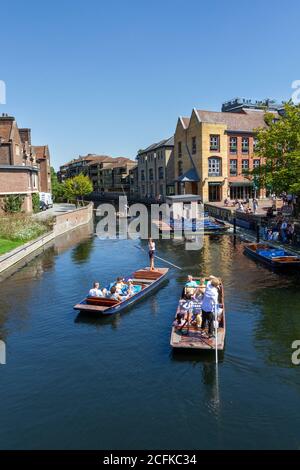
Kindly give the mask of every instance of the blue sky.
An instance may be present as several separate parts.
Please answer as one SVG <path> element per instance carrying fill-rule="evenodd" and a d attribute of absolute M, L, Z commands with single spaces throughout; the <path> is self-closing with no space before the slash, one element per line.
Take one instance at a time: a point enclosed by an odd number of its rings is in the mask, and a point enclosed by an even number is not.
<path fill-rule="evenodd" d="M 189 115 L 193 107 L 220 111 L 221 102 L 234 97 L 289 99 L 292 93 L 291 82 L 300 78 L 299 59 L 300 30 L 299 26 L 300 6 L 298 1 L 251 1 L 149 0 L 71 1 L 65 0 L 46 2 L 16 0 L 12 3 L 2 2 L 0 8 L 0 79 L 5 81 L 7 89 L 6 105 L 0 104 L 0 112 L 6 112 L 15 116 L 20 127 L 32 127 L 33 144 L 49 144 L 54 168 L 79 154 L 94 153 L 134 158 L 138 149 L 148 146 L 153 142 L 172 135 L 179 115 Z"/>

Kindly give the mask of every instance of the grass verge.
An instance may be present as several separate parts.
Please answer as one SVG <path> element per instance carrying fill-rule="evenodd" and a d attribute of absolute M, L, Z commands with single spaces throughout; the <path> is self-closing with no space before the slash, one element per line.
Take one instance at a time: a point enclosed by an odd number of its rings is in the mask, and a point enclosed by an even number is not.
<path fill-rule="evenodd" d="M 14 240 L 14 241 L 1 238 L 0 239 L 0 255 L 4 254 L 16 248 L 24 243 L 23 241 L 18 240 Z"/>
<path fill-rule="evenodd" d="M 51 230 L 53 225 L 53 220 L 45 219 L 47 220 L 40 220 L 24 214 L 14 214 L 10 215 L 7 215 L 0 217 L 0 255 L 5 253 L 27 242 L 35 239 Z"/>

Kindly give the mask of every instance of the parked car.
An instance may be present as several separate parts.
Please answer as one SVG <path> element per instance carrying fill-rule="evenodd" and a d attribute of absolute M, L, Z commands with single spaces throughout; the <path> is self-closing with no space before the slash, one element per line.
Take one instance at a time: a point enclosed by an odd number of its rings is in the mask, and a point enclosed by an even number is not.
<path fill-rule="evenodd" d="M 47 206 L 44 201 L 41 201 L 40 199 L 40 211 L 44 211 L 47 210 Z"/>
<path fill-rule="evenodd" d="M 40 192 L 39 194 L 40 198 L 40 201 L 44 203 L 47 209 L 51 207 L 53 207 L 53 202 L 51 193 Z M 44 210 L 46 209 L 42 209 L 40 210 Z"/>

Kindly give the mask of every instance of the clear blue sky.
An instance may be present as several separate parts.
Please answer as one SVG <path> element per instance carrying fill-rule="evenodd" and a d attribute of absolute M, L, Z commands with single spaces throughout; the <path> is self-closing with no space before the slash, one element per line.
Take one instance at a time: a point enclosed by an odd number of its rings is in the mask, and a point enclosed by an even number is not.
<path fill-rule="evenodd" d="M 222 101 L 236 97 L 290 99 L 292 81 L 299 79 L 300 5 L 298 1 L 258 0 L 247 1 L 155 0 L 66 1 L 68 0 L 0 2 L 0 79 L 7 83 L 7 104 L 0 106 L 0 111 L 14 114 L 20 127 L 32 127 L 33 144 L 49 144 L 54 167 L 80 154 L 95 153 L 135 157 L 137 150 L 173 134 L 178 115 L 189 115 L 193 107 L 219 110 Z"/>

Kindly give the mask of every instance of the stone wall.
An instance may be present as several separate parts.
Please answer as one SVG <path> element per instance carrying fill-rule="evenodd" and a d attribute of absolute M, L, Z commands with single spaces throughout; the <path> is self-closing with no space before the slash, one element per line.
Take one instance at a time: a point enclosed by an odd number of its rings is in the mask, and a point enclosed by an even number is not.
<path fill-rule="evenodd" d="M 63 213 L 56 216 L 56 222 L 54 226 L 54 230 L 55 236 L 61 235 L 62 234 L 77 227 L 81 226 L 90 222 L 93 217 L 93 203 L 89 203 L 88 206 L 76 209 L 75 210 Z"/>

